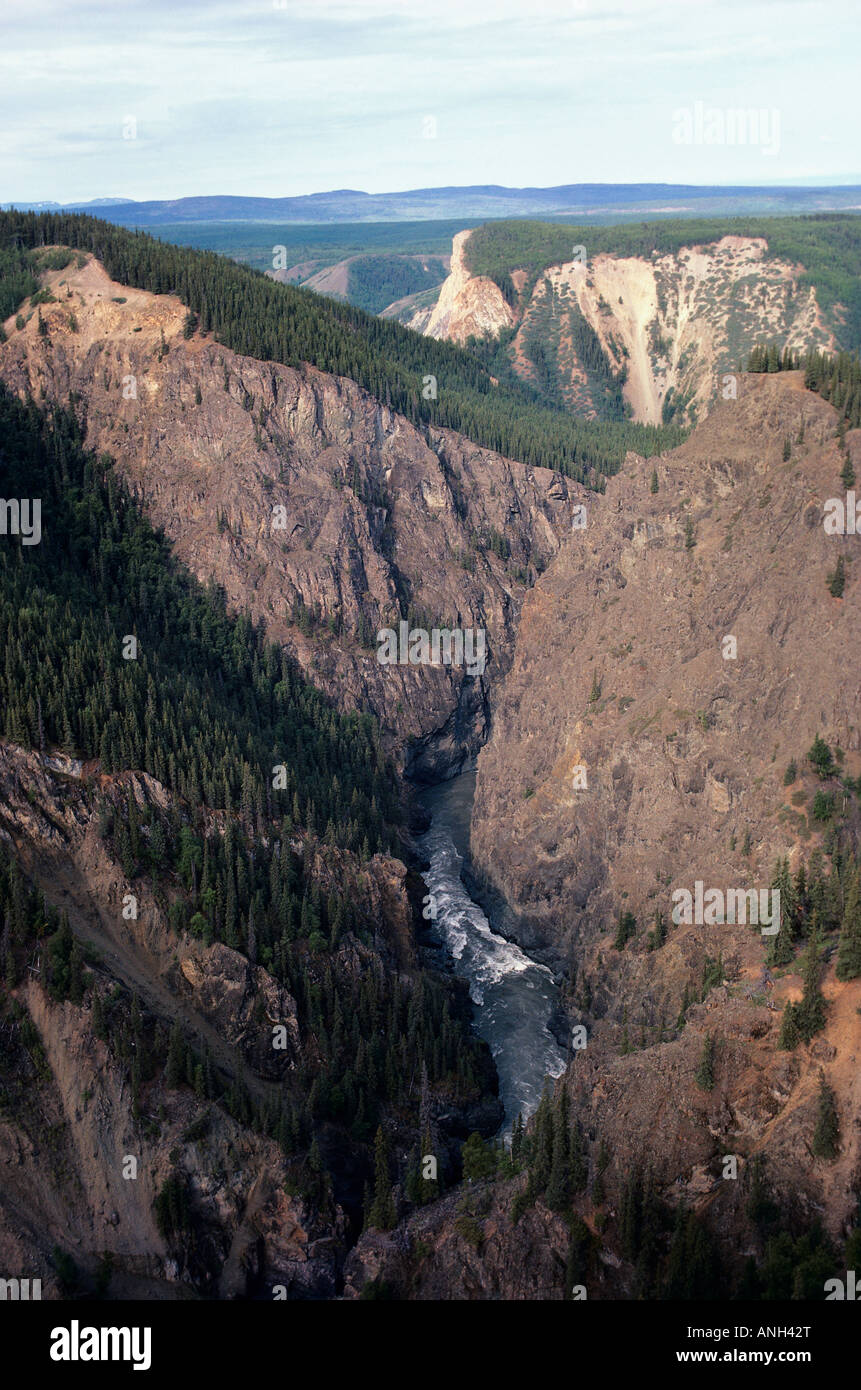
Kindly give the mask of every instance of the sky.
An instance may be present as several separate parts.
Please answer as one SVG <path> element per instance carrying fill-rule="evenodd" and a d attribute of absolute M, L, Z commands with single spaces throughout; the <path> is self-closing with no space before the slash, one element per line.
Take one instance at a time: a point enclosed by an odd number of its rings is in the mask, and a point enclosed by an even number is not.
<path fill-rule="evenodd" d="M 800 182 L 861 183 L 861 153 L 858 148 L 861 2 L 854 0 L 477 0 L 0 0 L 0 203 L 109 197 L 143 199 L 222 194 L 277 197 L 347 188 L 376 192 L 454 185 L 548 186 L 584 182 L 673 182 L 708 184 Z M 757 112 L 757 125 L 731 135 L 728 111 Z"/>

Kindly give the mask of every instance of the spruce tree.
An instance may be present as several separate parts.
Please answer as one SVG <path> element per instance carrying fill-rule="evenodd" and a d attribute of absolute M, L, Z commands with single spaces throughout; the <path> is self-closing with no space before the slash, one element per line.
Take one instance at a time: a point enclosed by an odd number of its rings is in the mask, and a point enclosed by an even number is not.
<path fill-rule="evenodd" d="M 561 1127 L 557 1126 L 554 1136 L 553 1154 L 550 1175 L 546 1191 L 546 1200 L 551 1209 L 558 1211 L 564 1211 L 568 1204 L 568 1167 Z"/>
<path fill-rule="evenodd" d="M 715 1040 L 711 1034 L 707 1034 L 704 1041 L 699 1064 L 695 1076 L 696 1084 L 703 1090 L 710 1091 L 714 1088 L 715 1082 L 714 1066 L 715 1052 Z"/>
<path fill-rule="evenodd" d="M 169 1089 L 176 1089 L 183 1081 L 185 1074 L 185 1045 L 180 1024 L 176 1020 L 171 1030 L 167 1059 L 165 1069 L 165 1083 Z"/>
<path fill-rule="evenodd" d="M 613 944 L 614 949 L 623 950 L 628 940 L 636 934 L 636 920 L 633 914 L 627 910 L 619 914 L 617 932 Z"/>
<path fill-rule="evenodd" d="M 836 972 L 837 978 L 842 981 L 858 978 L 861 973 L 861 867 L 853 875 L 847 893 L 838 945 Z"/>
<path fill-rule="evenodd" d="M 856 476 L 849 452 L 847 450 L 844 457 L 844 461 L 840 476 L 842 485 L 848 490 L 853 487 L 856 481 Z"/>
<path fill-rule="evenodd" d="M 836 1158 L 839 1148 L 840 1128 L 834 1092 L 827 1083 L 821 1072 L 818 1100 L 817 1116 L 813 1134 L 812 1149 L 815 1156 L 830 1161 Z"/>
<path fill-rule="evenodd" d="M 845 563 L 843 555 L 839 555 L 836 564 L 835 568 L 827 577 L 827 585 L 832 596 L 842 598 L 845 588 Z"/>
<path fill-rule="evenodd" d="M 520 1162 L 522 1156 L 524 1140 L 524 1125 L 522 1113 L 519 1111 L 512 1128 L 511 1149 L 511 1154 L 512 1164 L 517 1168 Z"/>
<path fill-rule="evenodd" d="M 788 1000 L 785 1005 L 781 1021 L 781 1026 L 777 1045 L 778 1049 L 792 1051 L 799 1044 L 800 1036 L 796 1015 L 797 1011 L 797 1006 Z"/>
<path fill-rule="evenodd" d="M 814 930 L 810 937 L 803 959 L 803 997 L 796 1009 L 796 1021 L 799 1035 L 805 1042 L 809 1042 L 815 1034 L 825 1027 L 825 1001 L 820 988 L 820 942 L 818 932 Z"/>
<path fill-rule="evenodd" d="M 378 1230 L 389 1231 L 396 1223 L 396 1216 L 389 1173 L 388 1149 L 382 1126 L 379 1126 L 376 1133 L 374 1150 L 375 1170 L 374 1198 L 370 1213 L 369 1224 Z"/>
<path fill-rule="evenodd" d="M 493 1177 L 496 1171 L 497 1163 L 495 1151 L 492 1146 L 487 1144 L 477 1132 L 472 1132 L 463 1145 L 462 1152 L 463 1174 L 465 1179 L 472 1181 Z"/>
<path fill-rule="evenodd" d="M 827 742 L 817 733 L 807 755 L 808 760 L 812 763 L 822 781 L 834 775 L 835 769 L 831 750 Z"/>
<path fill-rule="evenodd" d="M 585 1190 L 588 1177 L 588 1167 L 580 1124 L 575 1121 L 572 1128 L 570 1137 L 569 1168 L 571 1190 L 576 1193 Z"/>

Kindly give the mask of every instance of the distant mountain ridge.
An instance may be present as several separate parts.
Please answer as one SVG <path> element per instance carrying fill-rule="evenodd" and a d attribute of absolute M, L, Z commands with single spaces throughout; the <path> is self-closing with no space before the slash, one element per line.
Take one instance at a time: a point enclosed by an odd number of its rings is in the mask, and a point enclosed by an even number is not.
<path fill-rule="evenodd" d="M 97 206 L 121 225 L 148 226 L 178 222 L 281 220 L 300 223 L 421 220 L 448 216 L 485 219 L 518 216 L 612 215 L 620 217 L 664 213 L 675 215 L 740 212 L 811 212 L 861 206 L 861 186 L 803 187 L 700 186 L 658 183 L 604 184 L 589 183 L 542 188 L 511 188 L 495 185 L 430 188 L 375 194 L 349 189 L 280 198 L 210 195 L 146 201 L 98 199 L 61 205 L 67 211 Z M 47 202 L 2 205 L 23 210 L 56 209 L 60 204 Z"/>
<path fill-rule="evenodd" d="M 26 211 L 38 211 L 59 210 L 65 207 L 73 207 L 77 209 L 99 207 L 116 207 L 134 203 L 133 199 L 118 197 L 101 197 L 78 203 L 70 204 L 65 204 L 52 200 L 38 201 L 40 202 L 8 203 L 0 204 L 0 210 L 8 210 L 13 207 Z"/>

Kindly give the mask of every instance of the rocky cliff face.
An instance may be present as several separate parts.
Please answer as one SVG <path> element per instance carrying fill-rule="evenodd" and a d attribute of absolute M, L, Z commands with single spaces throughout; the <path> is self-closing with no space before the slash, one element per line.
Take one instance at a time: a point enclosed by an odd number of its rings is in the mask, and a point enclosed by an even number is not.
<path fill-rule="evenodd" d="M 503 1185 L 477 1184 L 468 1197 L 451 1195 L 416 1214 L 392 1233 L 369 1232 L 363 1236 L 348 1257 L 345 1267 L 344 1298 L 356 1299 L 374 1283 L 387 1285 L 394 1297 L 419 1301 L 471 1300 L 560 1301 L 566 1296 L 565 1273 L 569 1231 L 563 1219 L 540 1203 L 513 1223 L 512 1202 L 525 1184 L 520 1180 Z M 610 1279 L 600 1290 L 593 1284 L 591 1297 L 607 1297 L 614 1287 Z"/>
<path fill-rule="evenodd" d="M 464 262 L 464 249 L 471 232 L 467 230 L 456 234 L 453 240 L 450 271 L 442 286 L 437 301 L 429 311 L 419 311 L 418 322 L 415 317 L 410 322 L 410 326 L 430 337 L 445 338 L 462 344 L 470 337 L 494 337 L 514 323 L 514 314 L 494 282 L 486 277 L 473 276 Z"/>
<path fill-rule="evenodd" d="M 0 1265 L 11 1275 L 44 1279 L 45 1296 L 60 1296 L 53 1249 L 57 1245 L 78 1264 L 82 1287 L 91 1288 L 104 1254 L 113 1258 L 112 1294 L 125 1297 L 269 1295 L 280 1284 L 291 1298 L 333 1296 L 339 1286 L 348 1222 L 337 1203 L 316 1206 L 295 1194 L 294 1178 L 280 1147 L 188 1088 L 170 1089 L 161 1073 L 144 1078 L 138 1114 L 133 1111 L 129 1074 L 131 1059 L 107 1047 L 93 1016 L 93 992 L 82 1005 L 51 1000 L 44 987 L 46 944 L 34 950 L 26 982 L 0 998 Z M 169 926 L 165 901 L 142 876 L 130 883 L 104 842 L 99 826 L 106 809 L 133 793 L 142 814 L 151 806 L 170 813 L 170 797 L 160 783 L 142 774 L 101 775 L 94 765 L 0 744 L 0 837 L 51 905 L 65 910 L 103 1004 L 127 1014 L 135 997 L 147 1033 L 179 1024 L 184 1038 L 226 1083 L 241 1084 L 255 1102 L 278 1109 L 290 1073 L 318 1057 L 317 1039 L 299 1028 L 295 1000 L 267 972 L 221 942 L 210 946 Z M 321 888 L 350 892 L 376 930 L 373 947 L 346 936 L 328 961 L 327 970 L 408 976 L 417 964 L 405 870 L 401 862 L 377 857 L 364 866 L 361 878 L 343 851 L 316 849 L 310 840 L 304 847 Z M 192 1220 L 188 1230 L 163 1233 L 154 1214 L 154 1201 L 167 1180 L 181 1181 Z M 275 1025 L 284 1028 L 284 1045 L 272 1048 Z M 126 1157 L 135 1158 L 137 1177 L 129 1177 Z M 135 916 L 124 911 L 133 892 Z"/>
<path fill-rule="evenodd" d="M 843 772 L 855 778 L 861 768 L 861 667 L 853 642 L 854 539 L 825 535 L 824 501 L 840 493 L 835 412 L 803 389 L 797 375 L 744 379 L 737 400 L 721 406 L 684 446 L 651 465 L 631 456 L 526 601 L 515 658 L 497 704 L 490 744 L 481 752 L 471 835 L 475 868 L 502 904 L 517 937 L 539 949 L 568 973 L 564 1001 L 572 1030 L 569 1068 L 555 1085 L 583 1132 L 589 1179 L 568 1208 L 592 1254 L 581 1269 L 589 1299 L 638 1297 L 639 1273 L 629 1252 L 631 1175 L 641 1173 L 668 1210 L 704 1219 L 736 1276 L 747 1257 L 763 1258 L 763 1234 L 751 1216 L 755 1171 L 763 1174 L 785 1229 L 809 1230 L 819 1221 L 838 1251 L 856 1219 L 861 1137 L 861 980 L 838 980 L 833 957 L 823 962 L 826 1026 L 808 1044 L 787 1052 L 778 1046 L 783 1005 L 802 999 L 802 961 L 776 970 L 758 926 L 672 922 L 674 888 L 770 886 L 775 857 L 785 855 L 793 871 L 822 842 L 822 825 L 810 813 L 817 782 L 804 755 L 818 732 L 843 751 Z M 347 1261 L 346 1294 L 386 1285 L 407 1298 L 562 1298 L 570 1296 L 569 1227 L 543 1198 L 526 1197 L 526 1177 L 475 1185 L 412 1216 L 390 1235 L 365 1234 Z M 835 1159 L 817 1159 L 814 1138 L 821 1078 L 834 1094 L 841 1136 Z M 840 600 L 826 588 L 838 554 L 848 555 L 853 577 Z M 626 949 L 615 949 L 617 915 L 625 909 L 636 918 Z M 700 1079 L 706 1044 L 713 1049 L 713 1085 Z M 649 943 L 647 930 L 660 910 L 665 941 Z M 845 798 L 851 833 L 857 835 L 859 811 Z M 783 773 L 792 759 L 799 769 L 788 787 Z"/>
<path fill-rule="evenodd" d="M 24 1013 L 17 1022 L 4 1022 L 4 1059 L 15 1055 L 17 1082 L 6 1088 L 0 1131 L 0 1258 L 5 1272 L 43 1279 L 43 1298 L 67 1296 L 58 1283 L 54 1250 L 57 1246 L 76 1263 L 81 1289 L 91 1288 L 108 1256 L 113 1270 L 109 1287 L 114 1297 L 187 1297 L 200 1289 L 224 1298 L 251 1295 L 283 1283 L 293 1297 L 327 1297 L 335 1290 L 344 1219 L 322 1222 L 302 1200 L 286 1192 L 287 1169 L 279 1146 L 247 1131 L 216 1106 L 201 1105 L 190 1093 L 148 1088 L 147 1109 L 151 1122 L 142 1127 L 133 1121 L 127 1075 L 93 1031 L 91 1010 L 50 1001 L 35 978 L 17 994 Z M 179 1174 L 194 1217 L 195 1241 L 164 1234 L 157 1223 L 153 1202 L 165 1182 Z"/>
<path fill-rule="evenodd" d="M 492 281 L 471 276 L 463 261 L 468 231 L 456 237 L 457 252 L 433 316 L 411 322 L 418 331 L 462 341 L 471 333 L 488 338 L 513 325 L 517 330 L 508 350 L 515 371 L 533 385 L 546 385 L 533 359 L 532 342 L 541 343 L 543 369 L 549 361 L 560 394 L 575 414 L 601 415 L 601 393 L 585 360 L 572 317 L 580 316 L 597 337 L 611 371 L 625 374 L 624 398 L 637 422 L 659 424 L 664 416 L 684 425 L 702 419 L 720 391 L 723 375 L 734 371 L 754 342 L 778 341 L 791 347 L 834 348 L 834 336 L 823 317 L 813 289 L 800 283 L 801 268 L 768 256 L 764 239 L 729 235 L 711 245 L 684 247 L 675 255 L 654 253 L 651 259 L 598 255 L 553 266 L 544 271 L 515 312 Z M 512 278 L 521 294 L 528 279 L 523 271 L 514 271 Z"/>
<path fill-rule="evenodd" d="M 164 528 L 181 560 L 200 578 L 222 584 L 232 607 L 266 620 L 270 634 L 291 649 L 311 679 L 342 706 L 370 708 L 393 733 L 410 772 L 431 778 L 456 770 L 487 736 L 489 685 L 507 667 L 525 586 L 555 553 L 583 490 L 549 470 L 529 469 L 476 446 L 451 431 L 418 429 L 345 379 L 239 357 L 205 338 L 183 336 L 184 309 L 176 298 L 150 294 L 112 283 L 92 258 L 83 268 L 50 273 L 46 281 L 58 298 L 40 310 L 48 335 L 40 336 L 35 314 L 20 332 L 8 320 L 9 341 L 0 346 L 0 376 L 15 389 L 65 405 L 71 396 L 85 413 L 90 447 L 110 454 L 155 523 Z M 485 629 L 489 663 L 483 675 L 473 678 L 454 666 L 380 665 L 376 658 L 376 630 L 393 626 L 410 612 L 416 625 Z M 491 548 L 494 535 L 505 538 L 507 560 Z"/>
<path fill-rule="evenodd" d="M 473 850 L 478 868 L 516 911 L 525 939 L 564 950 L 625 906 L 645 922 L 657 906 L 669 914 L 671 888 L 708 884 L 766 885 L 777 855 L 795 855 L 811 834 L 812 822 L 793 805 L 782 775 L 793 757 L 802 761 L 817 732 L 844 750 L 850 775 L 861 769 L 860 663 L 853 637 L 857 575 L 852 564 L 844 598 L 833 598 L 825 582 L 840 553 L 854 554 L 853 540 L 824 533 L 824 501 L 841 493 L 833 408 L 803 389 L 797 374 L 775 377 L 740 378 L 739 399 L 722 403 L 683 446 L 655 462 L 658 492 L 650 491 L 653 465 L 630 455 L 625 468 L 587 508 L 586 528 L 572 533 L 553 565 L 526 600 L 514 664 L 497 704 L 493 737 L 480 757 L 473 825 Z"/>
<path fill-rule="evenodd" d="M 861 981 L 838 982 L 831 960 L 822 976 L 828 1023 L 807 1048 L 777 1050 L 782 1006 L 802 997 L 801 963 L 774 973 L 764 964 L 766 942 L 755 925 L 673 923 L 674 889 L 769 887 L 778 856 L 786 856 L 793 872 L 822 841 L 822 825 L 811 813 L 818 782 L 804 756 L 818 733 L 841 751 L 843 773 L 856 778 L 861 768 L 861 666 L 854 641 L 855 540 L 824 533 L 825 499 L 841 495 L 835 412 L 790 375 L 743 379 L 738 399 L 721 405 L 682 447 L 653 465 L 630 457 L 625 470 L 589 508 L 586 528 L 571 537 L 526 602 L 514 662 L 497 706 L 493 734 L 479 761 L 472 841 L 476 870 L 507 905 L 513 934 L 568 969 L 568 1018 L 586 1030 L 561 1083 L 590 1143 L 593 1182 L 598 1138 L 613 1156 L 606 1177 L 612 1219 L 631 1171 L 651 1171 L 664 1201 L 703 1213 L 729 1249 L 755 1253 L 746 1211 L 753 1158 L 765 1159 L 772 1196 L 805 1225 L 819 1218 L 837 1242 L 851 1225 L 861 1164 L 858 1129 Z M 836 1096 L 843 1142 L 835 1163 L 811 1156 L 819 1081 L 824 1076 Z M 513 1264 L 537 1258 L 533 1237 L 518 1225 L 508 1236 Z M 695 1080 L 708 1036 L 716 1045 L 715 1086 L 705 1091 Z M 833 597 L 825 581 L 842 552 L 852 575 L 842 598 Z M 633 940 L 624 951 L 613 947 L 620 912 L 634 914 Z M 633 1276 L 622 1264 L 604 1296 L 632 1296 Z M 663 914 L 668 939 L 657 951 L 646 941 L 656 911 Z M 434 1280 L 444 1241 L 436 1243 L 422 1279 Z M 725 1155 L 738 1159 L 738 1180 L 724 1180 Z M 492 1221 L 513 1197 L 495 1192 Z M 845 796 L 842 803 L 857 834 L 857 807 Z M 592 1225 L 596 1209 L 588 1197 L 578 1209 Z M 795 759 L 799 776 L 784 786 L 784 770 Z M 490 1269 L 481 1296 L 496 1296 Z M 850 433 L 848 446 L 857 459 L 860 440 Z"/>

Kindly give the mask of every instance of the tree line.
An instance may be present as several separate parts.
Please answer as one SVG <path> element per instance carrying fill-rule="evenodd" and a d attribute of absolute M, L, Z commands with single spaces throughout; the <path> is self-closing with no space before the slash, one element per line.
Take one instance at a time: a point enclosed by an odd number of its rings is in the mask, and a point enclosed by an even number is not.
<path fill-rule="evenodd" d="M 841 352 L 834 354 L 813 350 L 804 353 L 789 347 L 780 348 L 773 344 L 757 345 L 750 353 L 746 370 L 753 373 L 769 373 L 804 370 L 806 388 L 819 394 L 835 408 L 850 428 L 858 428 L 861 423 L 861 362 L 857 353 Z"/>

